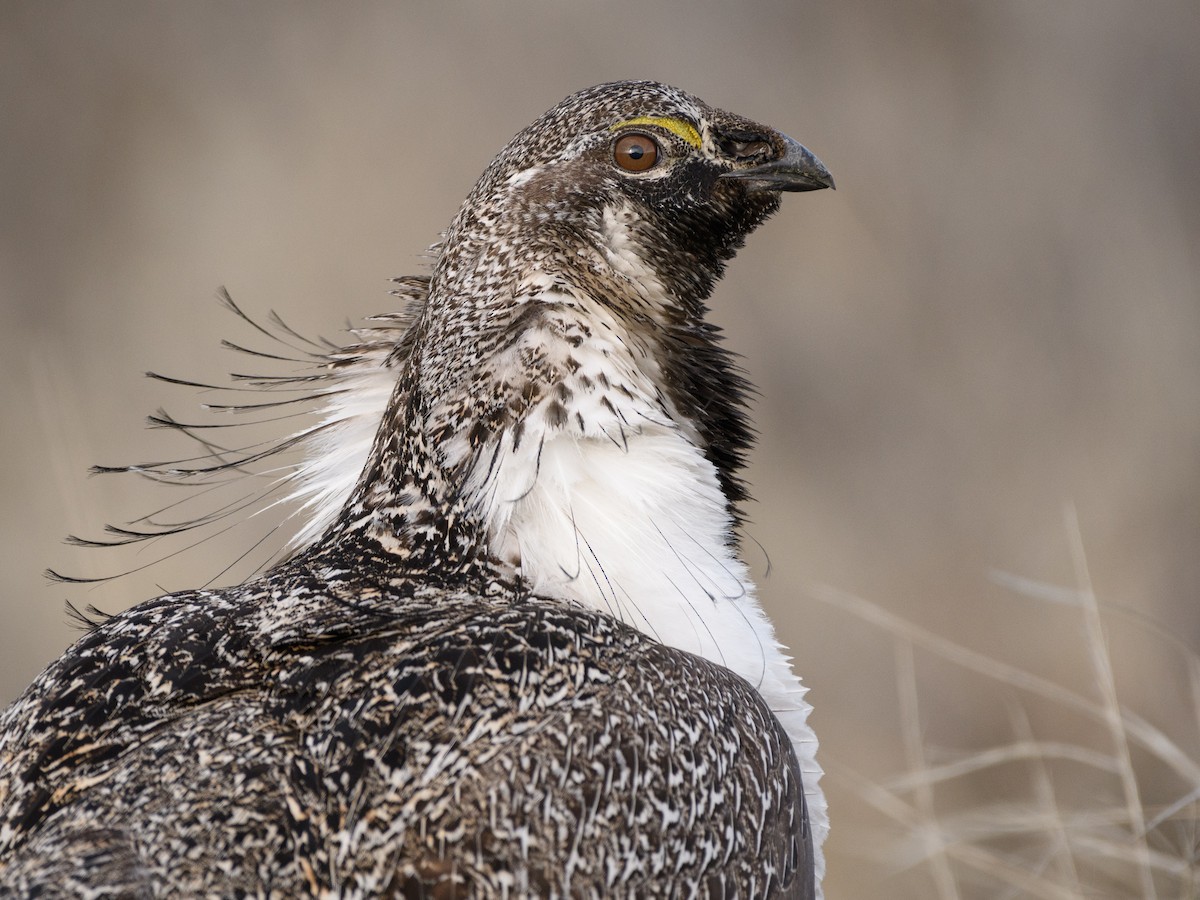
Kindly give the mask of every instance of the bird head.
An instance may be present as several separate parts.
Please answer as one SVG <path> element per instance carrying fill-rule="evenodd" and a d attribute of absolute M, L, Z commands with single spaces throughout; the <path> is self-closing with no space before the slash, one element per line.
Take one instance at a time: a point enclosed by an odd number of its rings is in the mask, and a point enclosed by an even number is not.
<path fill-rule="evenodd" d="M 780 131 L 710 106 L 684 91 L 653 82 L 628 81 L 600 85 L 572 94 L 517 134 L 487 168 L 446 235 L 446 250 L 453 248 L 459 274 L 498 270 L 500 261 L 508 272 L 576 265 L 581 245 L 598 254 L 586 262 L 594 271 L 608 264 L 618 271 L 640 264 L 652 271 L 674 302 L 702 301 L 748 234 L 778 208 L 780 192 L 833 188 L 831 174 L 811 152 Z M 513 266 L 511 256 L 523 257 L 525 266 Z"/>

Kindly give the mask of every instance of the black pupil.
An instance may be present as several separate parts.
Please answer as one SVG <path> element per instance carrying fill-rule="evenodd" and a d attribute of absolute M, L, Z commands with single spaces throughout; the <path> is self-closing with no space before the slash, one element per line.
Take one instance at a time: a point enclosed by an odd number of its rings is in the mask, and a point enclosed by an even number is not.
<path fill-rule="evenodd" d="M 643 145 L 634 142 L 628 149 L 628 154 L 631 159 L 638 160 L 644 156 L 646 151 Z"/>

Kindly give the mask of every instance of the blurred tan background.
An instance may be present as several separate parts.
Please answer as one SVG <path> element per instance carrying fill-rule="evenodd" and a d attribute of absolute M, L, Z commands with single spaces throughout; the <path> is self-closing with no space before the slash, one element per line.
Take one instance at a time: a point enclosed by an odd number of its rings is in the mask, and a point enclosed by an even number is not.
<path fill-rule="evenodd" d="M 212 299 L 221 284 L 253 315 L 277 308 L 298 331 L 336 337 L 347 321 L 391 309 L 386 278 L 413 271 L 486 163 L 513 133 L 570 91 L 625 77 L 661 79 L 786 131 L 818 153 L 837 178 L 838 191 L 785 198 L 783 212 L 750 241 L 714 297 L 715 313 L 760 389 L 751 533 L 771 558 L 761 591 L 812 692 L 834 816 L 829 897 L 931 896 L 923 878 L 862 859 L 876 839 L 848 772 L 880 778 L 903 767 L 890 644 L 836 607 L 814 601 L 811 585 L 831 584 L 957 640 L 1063 678 L 1089 681 L 1069 618 L 1055 619 L 988 579 L 995 568 L 1053 584 L 1075 584 L 1063 504 L 1074 503 L 1098 596 L 1164 625 L 1193 649 L 1200 640 L 1200 19 L 1195 0 L 1046 0 L 757 2 L 277 3 L 0 3 L 0 402 L 5 466 L 0 471 L 0 703 L 6 703 L 74 638 L 63 600 L 115 610 L 160 591 L 196 585 L 228 563 L 230 548 L 199 549 L 140 574 L 92 589 L 47 585 L 46 566 L 88 576 L 119 570 L 121 560 L 60 543 L 166 502 L 128 477 L 87 478 L 87 466 L 169 458 L 182 446 L 142 427 L 155 407 L 196 418 L 196 394 L 141 378 L 145 369 L 207 380 L 247 365 L 217 344 L 248 333 Z M 1143 715 L 1200 747 L 1183 686 L 1153 673 L 1159 644 L 1112 634 L 1121 683 Z M 929 671 L 923 728 L 942 745 L 1005 731 L 995 697 L 956 690 L 955 675 Z M 751 541 L 750 561 L 762 573 L 766 558 Z"/>

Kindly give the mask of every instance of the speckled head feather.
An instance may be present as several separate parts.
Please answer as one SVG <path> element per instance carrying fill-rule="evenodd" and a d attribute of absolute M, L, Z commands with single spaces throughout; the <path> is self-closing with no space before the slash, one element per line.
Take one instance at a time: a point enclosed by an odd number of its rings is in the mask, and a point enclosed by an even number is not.
<path fill-rule="evenodd" d="M 780 192 L 833 187 L 825 167 L 791 138 L 653 82 L 618 82 L 575 93 L 516 136 L 491 163 L 436 247 L 432 274 L 401 283 L 408 309 L 359 333 L 356 345 L 308 350 L 317 372 L 251 387 L 306 384 L 326 406 L 319 424 L 270 448 L 196 468 L 147 465 L 133 470 L 180 480 L 261 461 L 280 447 L 305 446 L 310 458 L 298 468 L 311 521 L 292 557 L 238 587 L 167 594 L 98 623 L 0 716 L 0 895 L 352 897 L 819 897 L 827 819 L 804 691 L 759 604 L 735 540 L 741 459 L 749 444 L 743 382 L 704 316 L 708 294 L 746 235 L 777 208 Z"/>

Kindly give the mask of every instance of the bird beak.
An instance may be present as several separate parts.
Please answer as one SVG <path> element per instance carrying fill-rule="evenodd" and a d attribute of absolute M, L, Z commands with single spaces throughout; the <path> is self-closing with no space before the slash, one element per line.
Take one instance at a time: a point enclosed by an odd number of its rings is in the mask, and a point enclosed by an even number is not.
<path fill-rule="evenodd" d="M 780 134 L 785 148 L 781 157 L 773 161 L 724 173 L 720 177 L 747 182 L 747 187 L 751 190 L 802 192 L 835 187 L 833 178 L 827 169 L 813 153 L 790 137 Z"/>

